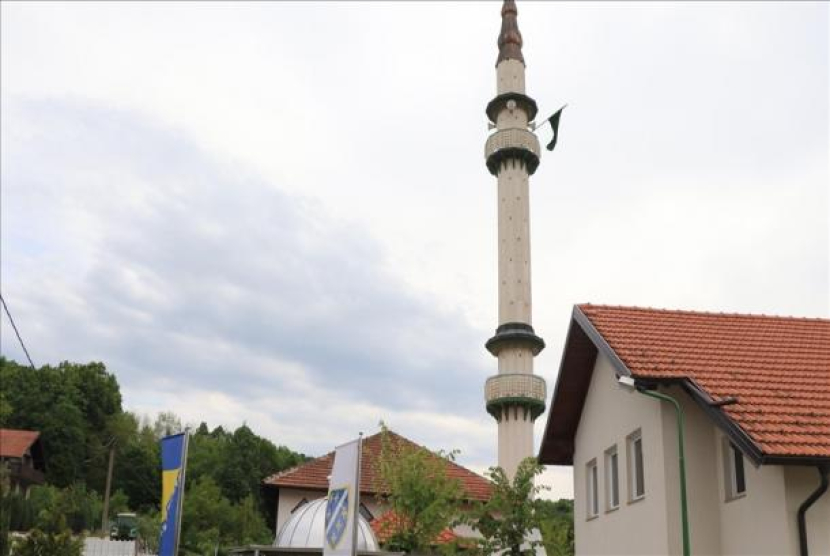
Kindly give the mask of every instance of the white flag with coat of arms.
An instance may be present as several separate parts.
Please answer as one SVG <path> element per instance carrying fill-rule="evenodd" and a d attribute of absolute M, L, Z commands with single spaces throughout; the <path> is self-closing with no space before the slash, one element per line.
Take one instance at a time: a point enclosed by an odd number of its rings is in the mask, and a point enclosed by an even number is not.
<path fill-rule="evenodd" d="M 362 437 L 336 448 L 333 466 L 329 481 L 329 488 L 325 519 L 325 530 L 323 556 L 354 556 L 356 552 L 357 526 L 357 520 L 359 504 L 359 487 L 360 465 Z"/>

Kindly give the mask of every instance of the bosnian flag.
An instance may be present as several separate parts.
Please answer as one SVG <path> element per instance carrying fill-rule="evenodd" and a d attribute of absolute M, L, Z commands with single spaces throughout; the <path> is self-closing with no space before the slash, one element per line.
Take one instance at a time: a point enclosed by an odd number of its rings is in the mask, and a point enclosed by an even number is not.
<path fill-rule="evenodd" d="M 356 547 L 359 500 L 359 484 L 362 437 L 336 448 L 332 472 L 329 478 L 329 488 L 325 519 L 325 535 L 323 556 L 354 556 L 356 552 Z"/>
<path fill-rule="evenodd" d="M 181 520 L 188 439 L 187 432 L 161 438 L 162 480 L 162 489 L 161 512 L 162 522 L 159 543 L 159 556 L 176 556 L 178 552 L 179 536 Z"/>

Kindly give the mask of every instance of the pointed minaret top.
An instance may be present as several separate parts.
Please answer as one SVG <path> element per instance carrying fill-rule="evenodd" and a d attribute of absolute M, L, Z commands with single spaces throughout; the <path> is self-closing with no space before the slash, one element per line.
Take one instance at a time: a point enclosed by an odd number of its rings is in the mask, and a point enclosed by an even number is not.
<path fill-rule="evenodd" d="M 519 60 L 524 65 L 524 60 L 521 49 L 522 45 L 522 37 L 517 24 L 517 9 L 514 0 L 504 0 L 501 12 L 502 20 L 502 25 L 498 40 L 499 53 L 496 65 L 504 60 L 511 59 Z"/>

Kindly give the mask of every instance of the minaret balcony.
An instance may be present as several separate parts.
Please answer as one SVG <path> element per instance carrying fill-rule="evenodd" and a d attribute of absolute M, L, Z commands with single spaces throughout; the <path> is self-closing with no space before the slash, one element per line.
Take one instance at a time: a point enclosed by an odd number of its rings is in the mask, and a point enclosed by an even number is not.
<path fill-rule="evenodd" d="M 487 140 L 485 146 L 485 156 L 488 169 L 492 175 L 497 176 L 503 163 L 509 160 L 519 160 L 526 165 L 528 174 L 532 175 L 538 167 L 540 155 L 540 147 L 538 139 L 535 134 L 526 129 L 518 128 L 509 128 L 495 131 Z"/>
<path fill-rule="evenodd" d="M 530 413 L 531 420 L 535 420 L 545 410 L 546 390 L 546 383 L 544 379 L 532 374 L 510 374 L 506 373 L 493 376 L 487 379 L 485 386 L 485 398 L 487 411 L 496 419 L 500 419 L 504 409 L 510 407 L 520 407 Z"/>

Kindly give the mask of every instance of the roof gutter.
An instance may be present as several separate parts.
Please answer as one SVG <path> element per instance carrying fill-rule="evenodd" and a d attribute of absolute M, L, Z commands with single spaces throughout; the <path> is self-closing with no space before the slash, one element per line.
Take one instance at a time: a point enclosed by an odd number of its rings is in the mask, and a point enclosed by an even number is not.
<path fill-rule="evenodd" d="M 800 506 L 797 512 L 800 556 L 809 556 L 806 520 L 806 512 L 828 489 L 828 475 L 830 472 L 830 464 L 825 463 L 817 466 L 820 477 L 820 482 L 819 486 Z"/>
<path fill-rule="evenodd" d="M 752 462 L 755 467 L 765 463 L 763 451 L 723 410 L 723 404 L 712 398 L 694 379 L 687 377 L 661 378 L 642 377 L 637 380 L 642 384 L 680 385 L 704 411 L 730 438 Z M 618 375 L 632 377 L 631 371 L 579 307 L 575 305 L 573 313 L 573 318 L 593 342 L 600 352 L 610 360 Z"/>
<path fill-rule="evenodd" d="M 762 465 L 792 465 L 821 467 L 830 465 L 830 458 L 823 456 L 778 456 L 765 454 L 763 450 L 729 415 L 724 409 L 738 400 L 730 397 L 720 400 L 713 399 L 693 378 L 684 376 L 659 378 L 647 377 L 637 377 L 638 382 L 644 385 L 678 385 L 691 397 L 704 412 L 729 438 L 756 468 Z M 572 315 L 572 324 L 576 323 L 596 347 L 598 352 L 608 358 L 615 370 L 617 376 L 634 377 L 632 372 L 610 345 L 579 306 L 575 304 Z M 555 388 L 559 389 L 559 380 Z M 552 397 L 556 400 L 556 391 Z M 566 339 L 566 349 L 568 344 Z"/>

